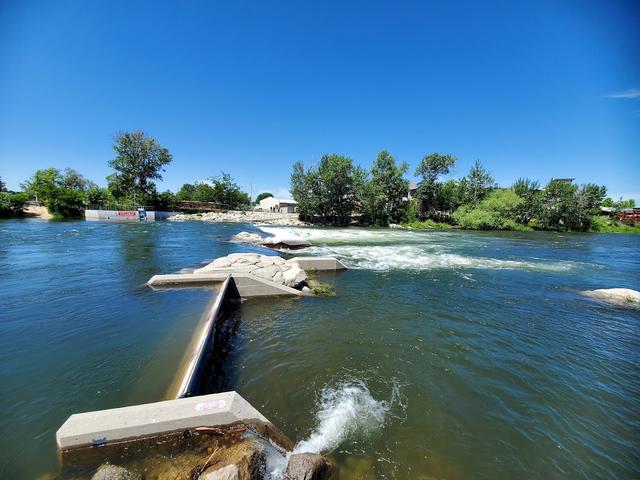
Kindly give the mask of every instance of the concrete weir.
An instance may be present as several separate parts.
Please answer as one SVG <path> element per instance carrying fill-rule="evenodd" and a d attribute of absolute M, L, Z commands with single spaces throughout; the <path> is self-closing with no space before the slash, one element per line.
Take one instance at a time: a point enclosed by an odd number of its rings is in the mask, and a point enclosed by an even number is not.
<path fill-rule="evenodd" d="M 111 409 L 71 415 L 56 433 L 56 440 L 59 451 L 65 451 L 77 448 L 103 445 L 140 439 L 203 426 L 227 426 L 238 422 L 251 423 L 256 422 L 270 423 L 264 416 L 235 391 L 227 392 Z"/>

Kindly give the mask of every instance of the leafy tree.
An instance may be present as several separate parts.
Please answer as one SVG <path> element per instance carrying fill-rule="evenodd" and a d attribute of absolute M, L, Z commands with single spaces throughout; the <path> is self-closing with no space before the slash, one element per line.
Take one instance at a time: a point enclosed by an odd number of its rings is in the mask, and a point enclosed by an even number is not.
<path fill-rule="evenodd" d="M 193 200 L 194 193 L 196 188 L 195 185 L 187 183 L 188 184 L 183 184 L 179 191 L 175 194 L 176 201 L 189 201 Z"/>
<path fill-rule="evenodd" d="M 580 187 L 561 181 L 553 180 L 545 187 L 542 199 L 542 205 L 538 219 L 540 228 L 562 231 L 572 230 L 585 231 L 591 227 L 593 216 L 598 214 L 598 209 L 606 194 L 606 187 L 593 184 L 587 184 Z"/>
<path fill-rule="evenodd" d="M 403 176 L 408 169 L 408 165 L 403 162 L 398 166 L 393 156 L 387 151 L 383 149 L 378 155 L 371 168 L 371 186 L 370 190 L 376 199 L 375 203 L 376 215 L 376 224 L 381 225 L 386 225 L 390 222 L 397 223 L 404 219 L 406 215 L 407 205 L 405 198 L 407 194 L 409 183 Z"/>
<path fill-rule="evenodd" d="M 486 196 L 489 191 L 495 188 L 495 181 L 488 171 L 481 164 L 480 160 L 476 160 L 467 177 L 467 188 L 465 194 L 465 203 L 476 205 Z"/>
<path fill-rule="evenodd" d="M 269 192 L 263 192 L 259 194 L 258 194 L 255 200 L 255 204 L 259 204 L 261 200 L 265 199 L 266 198 L 273 197 L 273 194 Z"/>
<path fill-rule="evenodd" d="M 6 187 L 6 183 L 3 181 L 1 177 L 0 178 L 0 192 L 5 192 L 7 191 Z"/>
<path fill-rule="evenodd" d="M 41 170 L 37 170 L 30 179 L 26 181 L 21 185 L 23 189 L 29 196 L 46 205 L 49 200 L 62 185 L 63 178 L 61 173 L 58 169 L 52 168 Z"/>
<path fill-rule="evenodd" d="M 439 185 L 437 180 L 439 176 L 448 174 L 450 170 L 457 160 L 456 156 L 433 153 L 424 157 L 416 170 L 415 175 L 423 178 L 418 187 L 417 196 L 420 202 L 422 215 L 427 215 L 436 208 L 435 201 Z"/>
<path fill-rule="evenodd" d="M 315 179 L 314 178 L 315 175 L 312 169 L 305 170 L 304 164 L 299 161 L 294 163 L 292 172 L 290 178 L 290 191 L 294 200 L 298 203 L 298 210 L 300 218 L 306 220 L 311 220 L 318 210 L 318 200 L 313 187 Z"/>
<path fill-rule="evenodd" d="M 5 217 L 22 216 L 24 207 L 29 199 L 28 194 L 21 192 L 17 193 L 13 193 L 5 191 L 0 191 L 0 217 Z"/>
<path fill-rule="evenodd" d="M 110 191 L 118 198 L 126 194 L 132 196 L 134 201 L 138 201 L 139 197 L 152 195 L 155 191 L 155 185 L 153 180 L 162 180 L 162 174 L 164 167 L 172 161 L 172 156 L 166 148 L 161 147 L 155 139 L 146 135 L 141 131 L 119 133 L 116 137 L 113 148 L 117 155 L 114 159 L 110 160 L 108 165 L 117 171 L 108 177 Z"/>
<path fill-rule="evenodd" d="M 512 188 L 516 194 L 522 198 L 523 202 L 519 205 L 517 218 L 518 222 L 526 225 L 533 219 L 539 217 L 542 207 L 542 193 L 539 182 L 531 180 L 527 178 L 519 178 L 514 184 Z"/>
<path fill-rule="evenodd" d="M 467 194 L 468 183 L 466 177 L 458 181 L 453 179 L 452 179 L 440 184 L 436 189 L 434 204 L 435 208 L 443 212 L 453 212 L 460 206 L 463 204 Z"/>
<path fill-rule="evenodd" d="M 222 172 L 219 177 L 212 177 L 209 179 L 215 192 L 215 201 L 221 204 L 228 209 L 236 209 L 249 206 L 250 202 L 249 196 L 244 192 L 242 192 L 240 188 L 233 180 L 230 174 Z"/>
<path fill-rule="evenodd" d="M 619 201 L 615 201 L 610 197 L 608 197 L 603 200 L 601 205 L 604 207 L 608 207 L 615 208 L 617 211 L 629 208 L 633 208 L 637 205 L 634 199 L 630 199 L 624 200 L 621 197 Z"/>
<path fill-rule="evenodd" d="M 90 185 L 87 189 L 85 193 L 86 203 L 90 206 L 98 206 L 100 207 L 105 205 L 109 202 L 110 196 L 109 190 L 106 188 L 101 188 L 96 185 Z"/>
<path fill-rule="evenodd" d="M 81 216 L 85 206 L 85 198 L 83 192 L 79 190 L 75 190 L 71 188 L 61 187 L 56 190 L 55 194 L 48 199 L 47 206 L 48 211 L 56 217 L 69 218 L 73 218 Z"/>
<path fill-rule="evenodd" d="M 66 168 L 62 176 L 60 184 L 64 188 L 68 188 L 74 190 L 85 191 L 91 186 L 96 186 L 93 182 L 88 181 L 85 177 L 75 170 L 70 168 Z"/>
<path fill-rule="evenodd" d="M 323 192 L 323 198 L 321 204 L 321 210 L 325 218 L 330 217 L 336 225 L 348 225 L 356 202 L 356 197 L 354 171 L 353 161 L 348 157 L 335 154 L 326 154 L 321 157 L 320 163 L 317 169 L 317 182 Z"/>
<path fill-rule="evenodd" d="M 486 198 L 480 202 L 477 206 L 467 205 L 463 205 L 454 212 L 453 217 L 456 222 L 464 228 L 470 229 L 491 230 L 510 230 L 519 229 L 516 221 L 517 217 L 518 207 L 522 203 L 522 199 L 513 190 L 508 189 L 504 190 L 495 190 L 488 194 Z"/>

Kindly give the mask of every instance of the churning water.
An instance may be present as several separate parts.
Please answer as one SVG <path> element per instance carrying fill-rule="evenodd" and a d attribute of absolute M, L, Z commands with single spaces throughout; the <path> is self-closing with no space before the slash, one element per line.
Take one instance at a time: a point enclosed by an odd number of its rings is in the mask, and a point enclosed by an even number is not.
<path fill-rule="evenodd" d="M 536 233 L 414 232 L 400 230 L 261 227 L 264 235 L 305 237 L 313 244 L 308 253 L 338 256 L 351 270 L 317 276 L 336 288 L 336 297 L 244 301 L 237 313 L 240 321 L 216 383 L 222 389 L 235 389 L 296 442 L 296 451 L 325 452 L 338 464 L 338 479 L 517 478 L 638 478 L 640 474 L 640 310 L 611 307 L 581 295 L 586 289 L 614 287 L 640 288 L 640 236 Z M 33 478 L 56 465 L 54 433 L 70 413 L 162 399 L 192 333 L 213 294 L 205 290 L 152 291 L 143 285 L 152 274 L 173 272 L 234 251 L 274 252 L 226 242 L 235 232 L 257 229 L 246 225 L 186 223 L 123 225 L 76 222 L 0 221 L 0 423 L 0 478 Z M 270 467 L 276 478 L 284 463 L 273 458 Z"/>

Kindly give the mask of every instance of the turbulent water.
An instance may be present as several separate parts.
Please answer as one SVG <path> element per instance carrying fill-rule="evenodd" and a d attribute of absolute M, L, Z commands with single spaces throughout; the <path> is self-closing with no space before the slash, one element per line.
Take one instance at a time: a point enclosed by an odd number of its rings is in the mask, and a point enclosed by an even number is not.
<path fill-rule="evenodd" d="M 245 301 L 236 313 L 240 325 L 230 344 L 217 383 L 223 389 L 235 389 L 296 442 L 295 450 L 327 453 L 338 466 L 338 478 L 453 479 L 480 478 L 638 478 L 640 474 L 640 310 L 610 306 L 581 295 L 583 290 L 613 287 L 640 289 L 640 236 L 534 233 L 413 232 L 402 230 L 261 227 L 259 233 L 285 238 L 302 237 L 313 245 L 305 254 L 335 255 L 351 269 L 317 276 L 336 288 L 336 297 Z M 143 285 L 150 275 L 177 271 L 234 251 L 273 252 L 227 242 L 232 235 L 253 226 L 194 223 L 125 225 L 72 222 L 2 221 L 0 227 L 1 302 L 0 325 L 1 472 L 1 478 L 32 478 L 55 467 L 54 432 L 70 413 L 161 399 L 196 323 L 212 296 L 207 290 L 152 291 Z M 272 477 L 279 477 L 286 459 L 270 458 Z"/>

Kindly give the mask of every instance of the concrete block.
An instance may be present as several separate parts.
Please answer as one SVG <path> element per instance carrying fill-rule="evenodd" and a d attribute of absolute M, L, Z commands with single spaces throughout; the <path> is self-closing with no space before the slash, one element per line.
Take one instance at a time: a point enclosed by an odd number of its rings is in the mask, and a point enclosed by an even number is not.
<path fill-rule="evenodd" d="M 71 415 L 56 433 L 57 447 L 62 450 L 94 445 L 99 445 L 152 436 L 203 426 L 222 426 L 240 422 L 259 421 L 269 423 L 266 418 L 235 391 L 152 403 Z"/>

